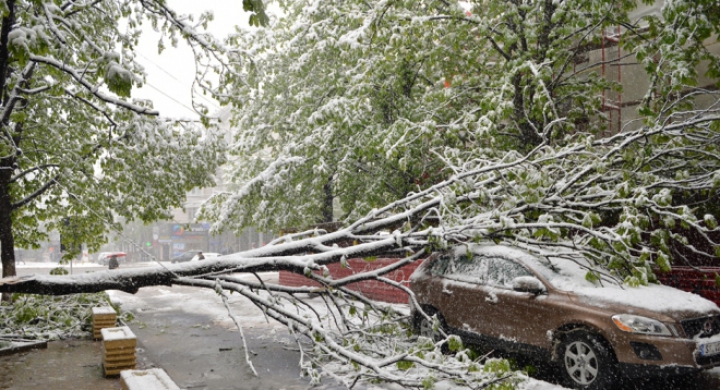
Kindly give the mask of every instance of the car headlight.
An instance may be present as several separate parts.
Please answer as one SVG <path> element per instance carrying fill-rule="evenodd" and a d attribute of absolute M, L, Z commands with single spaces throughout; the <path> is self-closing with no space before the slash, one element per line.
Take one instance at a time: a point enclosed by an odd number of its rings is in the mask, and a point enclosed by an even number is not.
<path fill-rule="evenodd" d="M 626 314 L 612 315 L 612 319 L 616 326 L 620 329 L 627 332 L 647 334 L 662 336 L 671 336 L 672 334 L 666 325 L 657 320 L 641 316 Z"/>

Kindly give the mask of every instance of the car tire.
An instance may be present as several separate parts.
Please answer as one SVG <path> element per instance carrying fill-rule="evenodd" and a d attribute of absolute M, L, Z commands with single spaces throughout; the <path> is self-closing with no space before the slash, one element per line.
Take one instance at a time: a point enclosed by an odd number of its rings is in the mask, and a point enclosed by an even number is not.
<path fill-rule="evenodd" d="M 612 351 L 600 336 L 584 330 L 575 330 L 566 335 L 559 346 L 560 360 L 560 368 L 567 385 L 576 389 L 591 390 L 610 389 L 617 376 L 617 366 Z"/>
<path fill-rule="evenodd" d="M 433 330 L 433 322 L 431 321 L 420 313 L 416 313 L 415 324 L 415 329 L 418 335 L 426 337 L 432 340 L 436 343 L 444 338 L 440 332 Z M 435 315 L 436 315 L 442 330 L 447 334 L 447 328 L 445 320 L 441 313 L 437 310 L 433 308 L 425 308 L 424 311 L 430 319 Z M 441 349 L 442 353 L 447 354 L 450 352 L 447 342 L 442 344 Z"/>

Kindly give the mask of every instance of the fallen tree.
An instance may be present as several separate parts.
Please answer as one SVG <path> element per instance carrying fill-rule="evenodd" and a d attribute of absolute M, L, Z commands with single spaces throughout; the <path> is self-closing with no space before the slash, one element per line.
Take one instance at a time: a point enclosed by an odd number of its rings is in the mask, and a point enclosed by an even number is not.
<path fill-rule="evenodd" d="M 198 263 L 133 270 L 108 271 L 81 275 L 44 277 L 39 275 L 1 279 L 0 292 L 30 292 L 55 295 L 116 289 L 132 293 L 145 286 L 179 284 L 239 293 L 264 310 L 267 316 L 287 325 L 291 332 L 313 342 L 310 350 L 300 344 L 303 357 L 311 361 L 303 367 L 315 379 L 322 377 L 317 367 L 334 366 L 322 372 L 351 385 L 362 378 L 375 378 L 411 386 L 423 386 L 423 374 L 403 375 L 409 367 L 423 367 L 418 373 L 432 372 L 433 380 L 451 380 L 477 389 L 506 375 L 471 369 L 480 366 L 464 352 L 452 357 L 443 355 L 438 344 L 408 336 L 407 310 L 371 301 L 345 286 L 356 281 L 373 279 L 412 293 L 400 284 L 384 277 L 387 273 L 453 243 L 492 241 L 519 246 L 540 256 L 569 250 L 593 261 L 587 278 L 613 277 L 631 286 L 654 282 L 654 270 L 669 269 L 674 247 L 681 245 L 697 256 L 717 256 L 700 248 L 720 248 L 712 238 L 718 231 L 716 216 L 697 207 L 674 203 L 673 197 L 688 191 L 706 192 L 710 198 L 716 197 L 720 181 L 720 136 L 717 107 L 698 112 L 680 122 L 670 122 L 601 139 L 577 136 L 577 142 L 559 148 L 542 144 L 527 154 L 509 153 L 496 161 L 472 161 L 453 166 L 449 156 L 441 156 L 455 173 L 450 179 L 376 210 L 336 232 L 325 232 L 317 230 L 280 238 L 264 247 Z M 389 253 L 401 254 L 401 258 L 390 266 L 336 280 L 323 273 L 327 265 L 353 258 Z M 283 270 L 303 275 L 321 284 L 324 288 L 283 286 L 243 280 L 232 274 Z M 317 294 L 327 302 L 327 313 L 320 313 L 303 304 L 305 294 Z M 681 230 L 691 231 L 704 242 L 688 242 Z M 357 242 L 349 246 L 337 245 L 343 242 Z M 659 137 L 669 142 L 651 142 Z"/>
<path fill-rule="evenodd" d="M 438 14 L 424 5 L 351 2 L 362 11 L 372 6 L 365 21 L 344 24 L 363 33 L 347 32 L 358 59 L 366 59 L 365 44 L 387 38 L 389 46 L 377 46 L 376 62 L 361 62 L 370 69 L 387 63 L 388 53 L 398 54 L 397 69 L 385 69 L 389 83 L 369 72 L 365 99 L 355 100 L 356 90 L 344 71 L 336 73 L 343 82 L 319 82 L 315 90 L 303 90 L 298 110 L 314 121 L 305 120 L 274 91 L 250 106 L 261 113 L 278 100 L 280 110 L 266 119 L 249 111 L 258 128 L 248 127 L 250 139 L 261 135 L 279 151 L 269 162 L 264 159 L 266 144 L 245 152 L 260 160 L 253 171 L 237 168 L 236 176 L 250 171 L 253 177 L 215 199 L 206 215 L 220 226 L 240 227 L 249 220 L 282 221 L 297 208 L 280 200 L 302 201 L 303 188 L 292 173 L 308 176 L 318 195 L 328 189 L 328 153 L 350 149 L 334 158 L 348 165 L 342 175 L 367 172 L 366 179 L 351 184 L 343 193 L 357 196 L 356 190 L 381 191 L 365 183 L 402 183 L 401 198 L 372 211 L 334 232 L 312 231 L 280 238 L 265 247 L 195 264 L 58 277 L 30 276 L 0 280 L 0 292 L 59 294 L 117 289 L 132 292 L 147 286 L 179 284 L 216 289 L 224 300 L 227 291 L 239 292 L 298 337 L 303 369 L 315 380 L 330 375 L 350 387 L 362 379 L 393 381 L 407 387 L 429 387 L 442 379 L 477 389 L 508 378 L 509 370 L 482 363 L 469 351 L 443 356 L 439 343 L 409 335 L 406 309 L 374 302 L 345 286 L 369 278 L 405 290 L 404 286 L 384 277 L 390 271 L 450 244 L 489 241 L 519 246 L 540 256 L 568 250 L 592 260 L 587 279 L 616 278 L 630 286 L 653 283 L 655 270 L 666 270 L 686 256 L 714 259 L 719 254 L 718 229 L 720 174 L 720 111 L 717 88 L 696 87 L 696 67 L 704 60 L 717 75 L 717 58 L 700 44 L 717 26 L 713 19 L 684 17 L 687 5 L 676 2 L 663 7 L 667 23 L 651 18 L 648 31 L 628 23 L 623 14 L 610 21 L 616 2 L 589 2 L 590 9 L 575 11 L 576 2 L 535 2 L 532 14 L 514 2 L 493 2 L 489 18 L 437 3 Z M 615 134 L 602 138 L 605 96 L 611 85 L 596 74 L 589 89 L 586 69 L 574 69 L 579 56 L 606 36 L 603 27 L 619 23 L 627 29 L 626 41 L 651 76 L 649 89 L 638 106 L 645 123 L 615 129 Z M 457 23 L 440 37 L 458 43 L 456 31 L 469 38 L 461 50 L 435 56 L 441 68 L 447 59 L 473 59 L 467 68 L 492 71 L 477 79 L 463 68 L 421 70 L 426 58 L 407 58 L 405 48 L 421 42 L 444 51 L 436 39 L 417 39 L 415 32 L 431 32 L 421 24 L 440 20 Z M 328 264 L 383 253 L 400 254 L 397 264 L 334 281 L 324 271 Z M 240 279 L 233 274 L 285 270 L 309 277 L 323 288 L 282 286 Z M 317 116 L 325 95 L 343 92 L 348 82 L 348 115 Z M 399 167 L 419 149 L 422 153 L 409 169 L 422 177 L 430 154 L 433 180 L 416 182 Z M 333 16 L 365 16 L 363 12 L 335 12 L 334 3 L 324 2 L 328 23 L 299 23 L 300 28 L 333 27 Z M 322 143 L 335 128 L 343 130 L 375 129 L 349 143 L 347 133 L 331 137 L 337 144 Z M 277 91 L 285 91 L 287 78 L 263 78 L 259 89 L 272 91 L 270 81 L 278 80 Z M 309 293 L 323 298 L 327 308 L 322 312 L 304 302 Z M 697 1 L 691 11 L 714 18 L 709 1 Z M 333 43 L 322 40 L 320 58 L 346 59 L 327 49 Z M 425 78 L 423 88 L 407 75 L 416 65 Z M 346 201 L 350 215 L 371 203 Z M 357 150 L 356 145 L 372 145 L 373 139 L 389 149 Z M 233 88 L 231 81 L 246 69 L 225 75 L 223 88 Z M 372 102 L 380 107 L 366 106 L 366 116 L 359 115 L 355 103 Z M 484 35 L 489 43 L 503 38 L 502 45 L 482 45 L 473 39 Z M 327 113 L 343 107 L 338 100 L 327 99 Z M 316 36 L 337 37 L 332 33 L 303 35 L 314 48 Z M 441 75 L 454 89 L 433 88 Z M 439 138 L 420 146 L 416 133 Z M 578 20 L 568 32 L 561 20 L 572 16 Z M 300 71 L 298 79 L 313 85 L 317 80 Z M 318 18 L 314 2 L 302 11 Z M 402 91 L 409 108 L 395 106 Z M 686 20 L 705 23 L 701 28 L 687 28 Z M 323 68 L 308 62 L 309 69 L 323 74 Z M 396 26 L 408 32 L 398 41 Z M 348 128 L 347 118 L 363 119 Z M 281 60 L 281 66 L 298 62 L 291 58 Z M 456 350 L 458 339 L 449 339 L 448 344 Z M 291 43 L 299 36 L 291 25 Z M 231 314 L 241 330 L 243 319 Z M 301 59 L 309 50 L 295 49 Z M 378 38 L 361 40 L 366 32 Z M 275 42 L 267 40 L 269 49 L 276 50 Z M 694 44 L 666 44 L 667 40 Z M 287 74 L 282 66 L 274 74 Z M 551 35 L 552 26 L 563 30 Z M 249 90 L 247 101 L 257 96 Z M 288 136 L 281 143 L 275 136 Z"/>

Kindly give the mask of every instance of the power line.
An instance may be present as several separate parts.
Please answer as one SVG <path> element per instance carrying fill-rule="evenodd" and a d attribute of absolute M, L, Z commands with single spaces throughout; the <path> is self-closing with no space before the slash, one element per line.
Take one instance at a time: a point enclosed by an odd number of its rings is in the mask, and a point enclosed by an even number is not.
<path fill-rule="evenodd" d="M 154 86 L 151 84 L 147 83 L 143 85 L 146 85 L 152 88 L 161 94 L 170 99 L 179 105 L 190 111 L 194 114 L 197 114 L 197 112 L 183 103 Z"/>
<path fill-rule="evenodd" d="M 179 79 L 172 74 L 167 71 L 159 65 L 154 62 L 142 54 L 140 53 L 136 53 L 140 56 L 165 73 L 174 79 L 178 81 L 180 81 Z"/>
<path fill-rule="evenodd" d="M 184 82 L 177 78 L 177 77 L 166 70 L 161 66 L 156 63 L 141 53 L 137 53 L 138 55 L 148 61 L 148 62 L 156 67 L 169 76 L 173 79 L 181 83 L 185 83 Z M 215 102 L 209 99 L 203 95 L 196 95 L 199 97 L 203 99 L 214 107 L 219 110 L 220 108 Z M 157 90 L 157 88 L 153 87 L 154 88 Z"/>

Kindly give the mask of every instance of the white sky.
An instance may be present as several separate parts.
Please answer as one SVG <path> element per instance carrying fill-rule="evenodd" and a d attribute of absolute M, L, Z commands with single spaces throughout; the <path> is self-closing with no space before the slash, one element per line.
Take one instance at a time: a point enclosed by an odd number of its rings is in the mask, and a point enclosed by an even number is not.
<path fill-rule="evenodd" d="M 169 40 L 165 39 L 166 49 L 158 56 L 157 45 L 160 34 L 153 31 L 149 23 L 145 28 L 145 33 L 141 38 L 137 53 L 136 61 L 143 65 L 148 75 L 144 87 L 133 89 L 133 97 L 153 100 L 155 109 L 164 117 L 185 118 L 197 119 L 198 115 L 192 110 L 192 100 L 191 89 L 195 71 L 193 54 L 189 47 L 180 41 L 177 48 L 170 47 Z M 234 25 L 247 26 L 249 15 L 242 10 L 242 0 L 168 0 L 169 5 L 179 14 L 189 14 L 198 15 L 207 10 L 213 11 L 215 19 L 209 26 L 209 30 L 220 40 L 234 31 Z M 205 103 L 210 109 L 211 113 L 220 107 L 216 101 L 199 98 L 199 101 Z"/>

